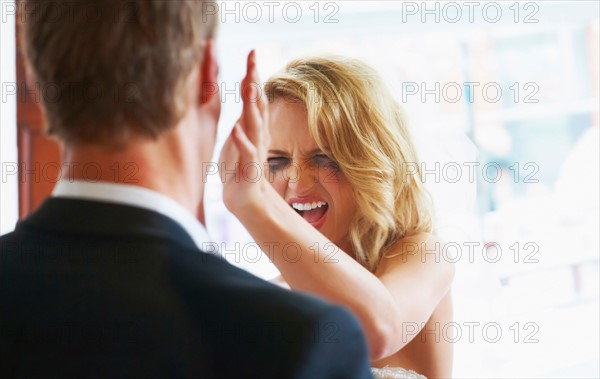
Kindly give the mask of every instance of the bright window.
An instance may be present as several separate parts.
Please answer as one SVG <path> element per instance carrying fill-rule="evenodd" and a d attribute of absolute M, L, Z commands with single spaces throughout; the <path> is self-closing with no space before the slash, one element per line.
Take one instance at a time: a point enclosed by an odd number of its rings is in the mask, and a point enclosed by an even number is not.
<path fill-rule="evenodd" d="M 246 53 L 255 47 L 263 81 L 294 57 L 310 54 L 338 53 L 364 59 L 380 71 L 405 109 L 427 169 L 433 169 L 425 180 L 437 198 L 448 240 L 458 244 L 459 250 L 448 244 L 448 256 L 458 261 L 454 291 L 456 325 L 441 326 L 440 336 L 460 333 L 455 346 L 455 377 L 598 377 L 598 261 L 599 257 L 598 232 L 599 115 L 598 104 L 598 2 L 479 2 L 470 3 L 344 1 L 340 2 L 275 2 L 273 23 L 265 6 L 261 5 L 262 15 L 246 3 L 220 2 L 223 22 L 219 36 L 223 106 L 219 138 L 221 144 L 242 109 L 235 85 L 242 79 Z M 217 175 L 210 176 L 207 195 L 209 229 L 215 238 L 223 243 L 228 260 L 267 279 L 278 272 L 263 258 L 257 261 L 249 236 L 220 203 L 220 189 Z M 450 163 L 457 163 L 463 176 L 457 184 L 451 183 L 458 169 Z M 475 168 L 474 180 L 468 180 L 469 168 Z"/>

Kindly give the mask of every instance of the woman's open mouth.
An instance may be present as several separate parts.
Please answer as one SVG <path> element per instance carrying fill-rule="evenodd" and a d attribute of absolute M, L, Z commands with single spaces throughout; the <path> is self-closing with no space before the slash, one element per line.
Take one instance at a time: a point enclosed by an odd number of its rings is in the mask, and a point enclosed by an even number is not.
<path fill-rule="evenodd" d="M 314 227 L 318 229 L 322 226 L 325 220 L 328 209 L 328 203 L 324 201 L 320 200 L 306 199 L 291 199 L 289 202 L 293 209 L 303 218 Z"/>

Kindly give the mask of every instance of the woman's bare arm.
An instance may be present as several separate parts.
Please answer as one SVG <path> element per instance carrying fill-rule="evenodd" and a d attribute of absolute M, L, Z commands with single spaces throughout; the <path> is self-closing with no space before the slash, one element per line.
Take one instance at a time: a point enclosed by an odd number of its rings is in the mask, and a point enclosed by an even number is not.
<path fill-rule="evenodd" d="M 406 238 L 389 249 L 376 274 L 370 272 L 326 238 L 303 219 L 274 191 L 254 210 L 237 216 L 255 240 L 274 263 L 291 288 L 321 297 L 331 302 L 347 307 L 358 317 L 366 333 L 373 360 L 384 358 L 396 352 L 409 342 L 415 334 L 405 335 L 407 323 L 421 327 L 425 324 L 441 299 L 447 293 L 453 278 L 453 266 L 441 258 L 439 243 L 424 235 Z"/>

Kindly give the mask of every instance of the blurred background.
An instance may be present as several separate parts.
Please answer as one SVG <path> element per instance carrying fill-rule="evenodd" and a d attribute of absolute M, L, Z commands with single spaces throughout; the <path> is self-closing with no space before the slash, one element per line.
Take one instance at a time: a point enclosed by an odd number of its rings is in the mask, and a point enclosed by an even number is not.
<path fill-rule="evenodd" d="M 422 163 L 426 184 L 434 196 L 438 215 L 437 231 L 444 239 L 443 256 L 458 265 L 454 288 L 455 324 L 441 326 L 436 337 L 450 339 L 455 343 L 455 378 L 515 378 L 529 377 L 600 378 L 599 343 L 599 83 L 599 5 L 598 1 L 540 2 L 518 1 L 486 2 L 318 1 L 217 2 L 222 21 L 218 40 L 223 108 L 217 147 L 217 153 L 241 111 L 239 84 L 244 74 L 246 54 L 256 48 L 259 70 L 264 81 L 295 57 L 332 53 L 363 59 L 378 70 L 405 111 Z M 2 20 L 0 77 L 2 84 L 0 151 L 2 163 L 0 235 L 11 230 L 17 218 L 34 207 L 36 201 L 20 198 L 13 162 L 21 161 L 25 153 L 33 155 L 40 130 L 26 130 L 20 122 L 35 114 L 22 104 L 16 105 L 15 96 L 6 96 L 15 80 L 15 25 L 7 10 L 12 1 L 1 0 Z M 209 175 L 206 196 L 208 229 L 228 261 L 268 280 L 279 273 L 265 258 L 257 255 L 249 235 L 222 204 L 218 175 Z M 17 131 L 27 131 L 19 141 L 31 141 L 31 150 L 16 149 Z"/>
<path fill-rule="evenodd" d="M 456 324 L 441 327 L 440 338 L 452 338 L 455 343 L 455 374 L 456 378 L 559 377 L 599 377 L 599 224 L 599 13 L 598 2 L 429 2 L 361 1 L 277 2 L 269 7 L 263 3 L 220 3 L 222 24 L 219 34 L 223 107 L 218 143 L 222 143 L 242 110 L 236 90 L 244 73 L 245 55 L 255 47 L 262 80 L 266 80 L 294 57 L 323 54 L 340 54 L 362 59 L 378 70 L 406 111 L 425 171 L 425 181 L 433 194 L 438 210 L 438 229 L 445 238 L 447 258 L 456 261 L 458 270 L 453 290 Z M 221 204 L 219 178 L 210 175 L 207 196 L 209 230 L 230 262 L 268 279 L 277 275 L 277 270 L 251 248 L 251 238 Z"/>

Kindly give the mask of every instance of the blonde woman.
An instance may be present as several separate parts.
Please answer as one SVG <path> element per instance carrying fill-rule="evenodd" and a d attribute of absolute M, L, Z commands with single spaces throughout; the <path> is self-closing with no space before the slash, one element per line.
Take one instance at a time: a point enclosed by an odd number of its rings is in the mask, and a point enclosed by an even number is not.
<path fill-rule="evenodd" d="M 346 307 L 358 318 L 366 334 L 373 366 L 375 375 L 406 376 L 406 368 L 431 378 L 452 376 L 452 347 L 443 331 L 452 318 L 450 288 L 454 274 L 453 265 L 441 259 L 439 242 L 432 232 L 432 206 L 420 177 L 409 170 L 418 159 L 399 107 L 375 71 L 360 61 L 341 57 L 300 59 L 294 61 L 267 82 L 264 94 L 259 88 L 252 52 L 243 85 L 244 111 L 222 151 L 221 163 L 230 169 L 236 164 L 237 178 L 222 171 L 225 204 L 240 220 L 278 268 L 284 280 L 293 290 L 307 293 Z M 262 171 L 262 162 L 267 162 L 268 173 Z"/>

